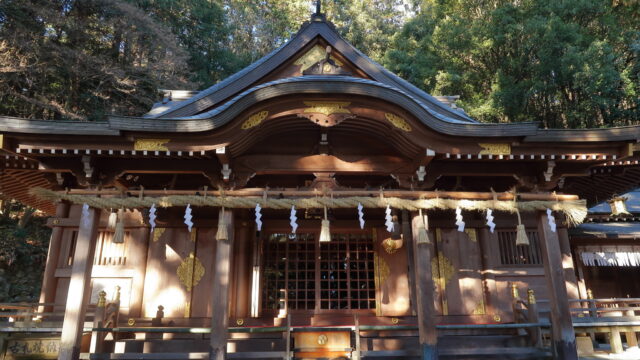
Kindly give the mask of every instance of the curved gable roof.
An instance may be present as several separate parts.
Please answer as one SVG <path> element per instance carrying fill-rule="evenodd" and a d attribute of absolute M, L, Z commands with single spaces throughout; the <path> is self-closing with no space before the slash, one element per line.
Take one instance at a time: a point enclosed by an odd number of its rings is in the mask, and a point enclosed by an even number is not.
<path fill-rule="evenodd" d="M 145 115 L 146 118 L 180 118 L 193 116 L 220 104 L 224 101 L 248 89 L 296 54 L 317 37 L 321 37 L 345 58 L 377 82 L 396 88 L 410 95 L 437 114 L 436 116 L 445 121 L 456 123 L 476 123 L 477 121 L 471 118 L 462 111 L 451 108 L 425 92 L 389 71 L 362 53 L 341 37 L 335 30 L 333 25 L 319 18 L 304 25 L 293 38 L 286 43 L 252 64 L 222 81 L 202 91 L 190 99 L 157 107 Z"/>

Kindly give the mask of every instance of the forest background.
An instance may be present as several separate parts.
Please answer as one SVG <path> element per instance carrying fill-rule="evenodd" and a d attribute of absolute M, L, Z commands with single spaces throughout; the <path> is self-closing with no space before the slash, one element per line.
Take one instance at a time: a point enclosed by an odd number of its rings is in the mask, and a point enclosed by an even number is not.
<path fill-rule="evenodd" d="M 461 95 L 457 104 L 475 119 L 485 122 L 538 121 L 544 128 L 576 128 L 622 126 L 640 123 L 640 0 L 324 0 L 322 9 L 341 35 L 369 57 L 433 95 Z M 0 0 L 0 115 L 57 120 L 103 121 L 108 114 L 141 115 L 159 100 L 159 89 L 203 90 L 239 70 L 286 42 L 315 9 L 311 0 Z M 48 244 L 48 230 L 42 226 L 44 219 L 34 215 L 32 210 L 5 198 L 0 209 L 0 302 L 36 301 Z"/>

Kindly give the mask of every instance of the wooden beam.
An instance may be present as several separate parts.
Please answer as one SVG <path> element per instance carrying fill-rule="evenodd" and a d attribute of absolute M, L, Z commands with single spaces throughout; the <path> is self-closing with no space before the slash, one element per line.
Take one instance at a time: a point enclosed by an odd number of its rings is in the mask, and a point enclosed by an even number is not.
<path fill-rule="evenodd" d="M 234 237 L 234 219 L 233 212 L 229 210 L 225 210 L 224 217 L 228 233 L 228 240 L 217 240 L 216 247 L 215 270 L 213 276 L 213 280 L 211 298 L 212 303 L 211 333 L 209 349 L 209 360 L 225 360 L 228 334 L 229 302 L 229 281 L 230 277 L 232 248 Z"/>
<path fill-rule="evenodd" d="M 385 190 L 383 194 L 386 197 L 395 197 L 417 199 L 432 199 L 437 198 L 446 199 L 493 200 L 494 193 L 487 192 L 437 191 L 393 190 Z M 248 188 L 237 190 L 224 190 L 224 196 L 253 197 L 261 197 L 265 194 L 269 197 L 315 197 L 323 194 L 317 190 L 301 190 L 293 189 L 271 190 L 264 188 Z M 566 201 L 579 200 L 578 195 L 545 193 L 518 193 L 518 200 L 523 201 L 535 200 L 548 201 Z M 203 190 L 151 190 L 145 189 L 143 195 L 150 196 L 191 195 L 202 194 Z M 333 190 L 329 192 L 335 197 L 343 196 L 380 196 L 380 191 L 376 190 Z M 81 195 L 121 196 L 121 190 L 96 190 L 72 189 L 67 193 Z M 500 192 L 495 194 L 498 200 L 513 200 L 514 194 L 510 192 Z M 206 193 L 210 196 L 219 196 L 223 195 L 219 190 L 211 190 Z M 133 196 L 140 196 L 140 190 L 130 190 L 127 192 Z"/>
<path fill-rule="evenodd" d="M 98 225 L 101 211 L 100 209 L 90 208 L 85 215 L 81 217 L 80 227 L 79 227 L 73 259 L 72 271 L 69 285 L 64 318 L 60 343 L 59 360 L 75 360 L 79 359 L 81 341 L 87 305 L 90 299 L 91 281 L 91 275 L 98 231 Z"/>
<path fill-rule="evenodd" d="M 554 359 L 571 360 L 578 360 L 575 335 L 571 317 L 565 280 L 562 255 L 560 247 L 560 242 L 557 232 L 552 232 L 548 223 L 547 214 L 539 211 L 537 215 L 538 223 L 538 230 L 543 260 L 546 281 L 548 287 L 550 303 L 551 303 L 550 314 L 552 326 L 552 343 L 554 355 Z"/>
<path fill-rule="evenodd" d="M 414 252 L 414 261 L 416 273 L 416 282 L 417 302 L 416 307 L 418 318 L 420 347 L 423 360 L 438 360 L 436 319 L 434 300 L 435 289 L 431 271 L 431 248 L 432 244 L 424 243 L 418 243 L 419 228 L 423 220 L 419 216 L 414 214 L 412 221 L 412 228 Z"/>

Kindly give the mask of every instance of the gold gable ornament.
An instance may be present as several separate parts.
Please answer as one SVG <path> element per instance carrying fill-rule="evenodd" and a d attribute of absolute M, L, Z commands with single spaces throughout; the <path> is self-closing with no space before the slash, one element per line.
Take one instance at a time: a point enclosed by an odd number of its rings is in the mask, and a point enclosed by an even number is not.
<path fill-rule="evenodd" d="M 266 119 L 270 112 L 266 111 L 260 111 L 262 112 L 255 113 L 250 116 L 245 120 L 241 126 L 241 130 L 246 130 L 257 126 L 261 124 L 264 119 Z"/>
<path fill-rule="evenodd" d="M 300 71 L 302 72 L 306 70 L 318 62 L 322 60 L 326 57 L 326 49 L 319 45 L 316 45 L 306 53 L 299 58 L 294 62 L 294 65 L 301 65 Z M 330 55 L 330 59 L 338 66 L 343 66 L 343 63 L 338 60 L 334 57 Z"/>
<path fill-rule="evenodd" d="M 305 118 L 318 125 L 325 127 L 329 127 L 334 126 L 348 119 L 355 117 L 347 107 L 352 103 L 348 102 L 338 102 L 316 101 L 305 101 L 304 104 L 308 107 L 303 110 L 303 113 L 297 115 L 300 117 Z"/>
<path fill-rule="evenodd" d="M 510 144 L 506 143 L 479 143 L 478 145 L 483 149 L 477 154 L 482 155 L 511 155 L 511 148 Z"/>
<path fill-rule="evenodd" d="M 167 143 L 170 142 L 170 139 L 136 139 L 134 145 L 134 150 L 137 151 L 170 151 L 166 146 Z"/>
<path fill-rule="evenodd" d="M 399 116 L 392 113 L 385 113 L 385 118 L 394 126 L 406 132 L 410 132 L 412 129 L 410 125 L 404 119 Z"/>

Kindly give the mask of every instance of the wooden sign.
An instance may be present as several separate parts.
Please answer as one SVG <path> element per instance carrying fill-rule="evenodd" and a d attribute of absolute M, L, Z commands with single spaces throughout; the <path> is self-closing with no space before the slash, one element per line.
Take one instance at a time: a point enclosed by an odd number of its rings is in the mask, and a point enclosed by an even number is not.
<path fill-rule="evenodd" d="M 59 350 L 60 342 L 59 338 L 20 338 L 18 339 L 8 339 L 5 354 L 5 360 L 32 359 L 57 359 Z"/>

